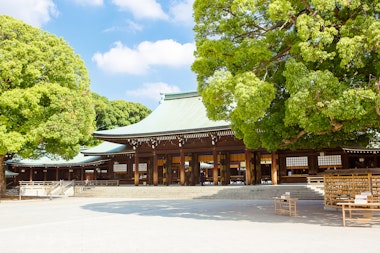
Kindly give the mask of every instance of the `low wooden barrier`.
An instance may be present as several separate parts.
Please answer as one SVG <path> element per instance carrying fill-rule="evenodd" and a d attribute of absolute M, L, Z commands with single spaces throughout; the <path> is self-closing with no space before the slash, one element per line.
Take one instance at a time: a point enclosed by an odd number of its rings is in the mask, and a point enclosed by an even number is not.
<path fill-rule="evenodd" d="M 119 180 L 86 180 L 82 181 L 75 181 L 74 184 L 76 186 L 119 186 Z"/>
<path fill-rule="evenodd" d="M 380 213 L 376 213 L 380 211 L 380 203 L 378 202 L 361 203 L 347 202 L 341 202 L 343 203 L 338 203 L 337 205 L 342 207 L 342 212 L 343 226 L 346 226 L 346 222 L 349 221 L 353 221 L 357 222 L 366 223 L 379 222 L 380 220 Z"/>
<path fill-rule="evenodd" d="M 307 176 L 307 183 L 310 184 L 323 184 L 324 182 L 324 177 L 313 176 L 309 176 L 308 178 Z"/>

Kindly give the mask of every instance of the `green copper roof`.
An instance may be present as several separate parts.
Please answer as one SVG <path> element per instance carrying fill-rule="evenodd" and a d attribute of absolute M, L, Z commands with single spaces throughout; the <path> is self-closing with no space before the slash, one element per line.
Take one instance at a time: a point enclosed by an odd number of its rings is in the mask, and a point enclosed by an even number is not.
<path fill-rule="evenodd" d="M 17 157 L 11 160 L 7 161 L 7 164 L 10 164 L 14 167 L 43 167 L 47 168 L 52 167 L 64 167 L 83 166 L 98 165 L 102 164 L 107 161 L 101 156 L 105 154 L 107 155 L 118 154 L 132 153 L 135 151 L 127 149 L 125 145 L 112 143 L 108 142 L 103 142 L 97 146 L 87 149 L 82 150 L 80 153 L 73 158 L 69 160 L 65 160 L 61 158 L 54 159 L 45 156 L 38 159 L 22 159 L 21 157 Z"/>
<path fill-rule="evenodd" d="M 45 168 L 54 167 L 74 166 L 93 165 L 100 164 L 104 163 L 100 156 L 84 156 L 84 154 L 80 153 L 72 159 L 70 160 L 65 160 L 61 158 L 55 159 L 54 159 L 47 157 L 42 157 L 38 159 L 20 159 L 16 158 L 7 162 L 8 164 L 12 164 L 12 166 L 17 167 L 47 167 Z"/>
<path fill-rule="evenodd" d="M 202 101 L 202 99 L 197 92 L 189 92 L 185 93 L 177 93 L 165 94 L 159 106 L 147 117 L 141 121 L 135 124 L 110 130 L 98 131 L 94 132 L 94 136 L 101 139 L 104 138 L 126 138 L 145 137 L 160 136 L 178 134 L 197 133 L 211 131 L 226 130 L 230 130 L 230 123 L 226 121 L 213 121 L 208 118 L 206 114 L 206 109 Z"/>
<path fill-rule="evenodd" d="M 81 151 L 82 154 L 89 156 L 93 156 L 102 155 L 107 154 L 105 155 L 121 154 L 134 153 L 134 150 L 130 149 L 127 148 L 126 145 L 113 143 L 105 141 L 100 144 L 94 147 L 87 149 Z"/>

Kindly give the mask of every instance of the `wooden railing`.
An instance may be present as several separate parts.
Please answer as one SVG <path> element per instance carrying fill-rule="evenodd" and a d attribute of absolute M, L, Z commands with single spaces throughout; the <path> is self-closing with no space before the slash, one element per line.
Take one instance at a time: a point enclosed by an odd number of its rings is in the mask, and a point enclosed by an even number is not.
<path fill-rule="evenodd" d="M 58 181 L 19 181 L 20 188 L 19 189 L 19 199 L 21 200 L 22 195 L 23 196 L 27 196 L 46 197 L 51 197 L 52 192 L 58 187 L 60 186 L 60 182 Z"/>
<path fill-rule="evenodd" d="M 22 186 L 52 186 L 57 184 L 59 182 L 57 181 L 19 181 L 19 185 Z"/>
<path fill-rule="evenodd" d="M 324 177 L 322 176 L 323 177 L 315 176 L 310 176 L 308 177 L 307 178 L 307 183 L 310 184 L 324 184 Z"/>
<path fill-rule="evenodd" d="M 82 181 L 74 181 L 74 186 L 119 186 L 119 180 L 84 180 Z"/>
<path fill-rule="evenodd" d="M 67 194 L 71 195 L 84 190 L 88 188 L 99 186 L 119 186 L 119 180 L 91 180 L 77 181 L 75 180 L 71 181 L 67 181 L 62 180 L 58 181 L 19 181 L 20 186 L 19 191 L 19 198 L 21 199 L 22 196 L 28 196 L 49 197 L 61 195 L 67 195 Z"/>

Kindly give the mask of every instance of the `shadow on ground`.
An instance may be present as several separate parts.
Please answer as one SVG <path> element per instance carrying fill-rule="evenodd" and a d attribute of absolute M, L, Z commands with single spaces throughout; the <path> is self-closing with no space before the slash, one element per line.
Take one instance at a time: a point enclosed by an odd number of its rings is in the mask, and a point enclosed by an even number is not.
<path fill-rule="evenodd" d="M 273 202 L 269 200 L 203 200 L 197 199 L 195 200 L 134 200 L 107 202 L 84 205 L 82 208 L 96 212 L 101 212 L 123 214 L 127 215 L 132 214 L 144 216 L 155 216 L 207 220 L 245 221 L 263 223 L 297 223 L 312 224 L 324 226 L 342 226 L 341 212 L 324 210 L 324 206 L 323 201 L 318 200 L 310 201 L 297 201 L 297 217 L 292 217 L 285 215 L 278 215 L 274 213 L 274 209 Z"/>

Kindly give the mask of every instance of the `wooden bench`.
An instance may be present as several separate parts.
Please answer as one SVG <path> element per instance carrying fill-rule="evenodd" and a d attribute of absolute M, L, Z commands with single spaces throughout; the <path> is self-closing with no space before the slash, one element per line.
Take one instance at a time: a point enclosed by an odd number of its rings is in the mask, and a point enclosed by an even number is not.
<path fill-rule="evenodd" d="M 230 182 L 233 183 L 239 183 L 237 182 L 245 183 L 245 176 L 243 175 L 231 175 L 230 178 Z"/>
<path fill-rule="evenodd" d="M 261 184 L 271 184 L 271 176 L 269 175 L 263 175 L 261 178 Z"/>
<path fill-rule="evenodd" d="M 357 203 L 353 202 L 340 202 L 342 203 L 337 203 L 337 205 L 342 207 L 343 226 L 346 226 L 346 221 L 353 221 L 365 223 L 379 222 L 380 220 L 380 213 L 376 213 L 376 212 L 380 212 L 380 202 Z M 347 215 L 348 212 L 348 217 Z"/>
<path fill-rule="evenodd" d="M 296 216 L 297 210 L 297 198 L 293 198 L 287 197 L 289 198 L 274 197 L 273 200 L 274 200 L 274 204 L 275 214 L 287 214 L 290 216 Z"/>

